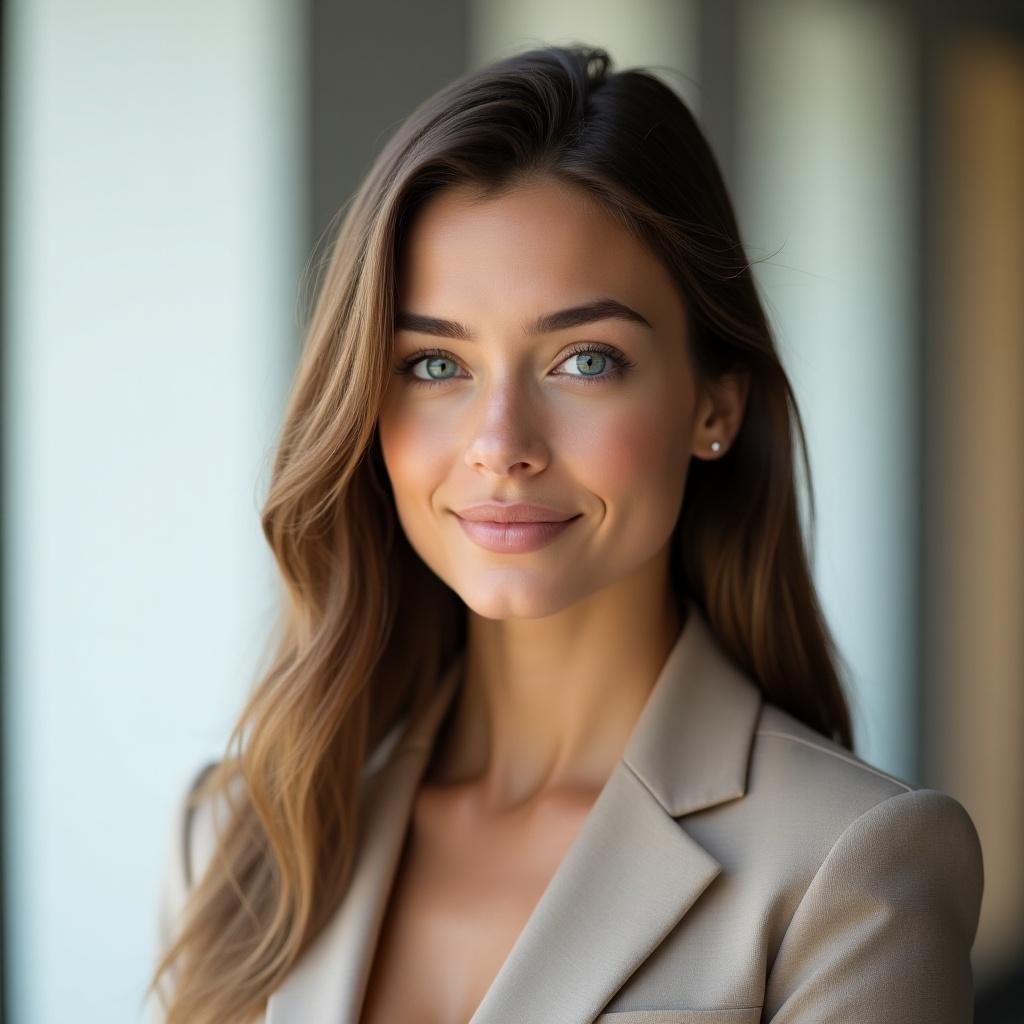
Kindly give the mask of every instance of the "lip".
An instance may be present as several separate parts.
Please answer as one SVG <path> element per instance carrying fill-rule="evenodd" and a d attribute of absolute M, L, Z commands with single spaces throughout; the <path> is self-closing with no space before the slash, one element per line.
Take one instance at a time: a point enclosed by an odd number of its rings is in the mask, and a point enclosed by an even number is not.
<path fill-rule="evenodd" d="M 476 522 L 501 523 L 558 523 L 568 521 L 575 517 L 577 513 L 566 513 L 550 507 L 533 503 L 515 502 L 510 503 L 486 502 L 455 510 L 455 514 L 464 520 Z"/>
<path fill-rule="evenodd" d="M 544 506 L 522 503 L 504 504 L 484 503 L 454 512 L 460 526 L 469 538 L 486 550 L 501 553 L 527 553 L 545 547 L 566 530 L 582 513 L 569 514 Z"/>

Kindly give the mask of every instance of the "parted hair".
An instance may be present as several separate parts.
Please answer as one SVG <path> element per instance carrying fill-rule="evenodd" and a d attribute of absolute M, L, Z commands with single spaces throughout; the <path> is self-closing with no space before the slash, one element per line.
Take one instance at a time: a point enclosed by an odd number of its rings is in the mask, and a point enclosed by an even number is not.
<path fill-rule="evenodd" d="M 691 363 L 702 380 L 742 372 L 750 381 L 743 423 L 729 450 L 717 460 L 693 460 L 671 547 L 671 585 L 697 602 L 724 649 L 774 703 L 852 751 L 852 728 L 836 651 L 813 585 L 798 501 L 797 468 L 803 469 L 812 528 L 814 500 L 804 432 L 791 386 L 779 358 L 720 170 L 694 115 L 676 92 L 648 69 L 615 70 L 605 49 L 579 45 L 530 49 L 459 77 L 418 106 L 383 145 L 360 187 L 342 208 L 307 319 L 303 345 L 277 442 L 261 523 L 281 580 L 280 614 L 257 678 L 219 760 L 191 795 L 192 805 L 218 799 L 230 811 L 219 820 L 215 850 L 191 888 L 172 943 L 162 951 L 147 993 L 159 987 L 167 1024 L 242 1024 L 260 1016 L 270 994 L 322 930 L 346 893 L 357 839 L 359 786 L 366 759 L 389 728 L 427 702 L 446 663 L 466 641 L 466 609 L 459 597 L 420 560 L 401 530 L 380 450 L 376 426 L 392 360 L 398 252 L 415 208 L 441 189 L 467 183 L 491 196 L 544 176 L 584 189 L 645 243 L 669 270 L 685 305 Z"/>

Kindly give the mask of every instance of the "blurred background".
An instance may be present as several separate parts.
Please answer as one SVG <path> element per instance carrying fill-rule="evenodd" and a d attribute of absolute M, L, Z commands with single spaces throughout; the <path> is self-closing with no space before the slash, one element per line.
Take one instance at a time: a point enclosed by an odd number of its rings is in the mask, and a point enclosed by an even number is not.
<path fill-rule="evenodd" d="M 350 198 L 384 140 L 423 98 L 465 70 L 537 44 L 582 42 L 607 47 L 617 67 L 650 66 L 690 104 L 719 158 L 807 427 L 818 508 L 813 561 L 826 612 L 850 667 L 858 755 L 914 783 L 949 791 L 969 809 L 985 849 L 985 893 L 974 958 L 980 1024 L 1024 1020 L 1024 216 L 1024 3 L 807 0 L 463 0 L 452 2 L 5 0 L 2 5 L 2 593 L 1 1007 L 7 1024 L 94 1024 L 137 1019 L 154 952 L 157 885 L 169 844 L 171 808 L 200 762 L 220 755 L 272 625 L 276 583 L 258 521 L 274 438 L 303 331 L 306 284 L 339 207 Z"/>

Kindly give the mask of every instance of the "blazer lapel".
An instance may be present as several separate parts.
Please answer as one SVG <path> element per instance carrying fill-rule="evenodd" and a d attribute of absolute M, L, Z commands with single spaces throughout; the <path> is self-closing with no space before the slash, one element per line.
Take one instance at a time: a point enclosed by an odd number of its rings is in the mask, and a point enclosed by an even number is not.
<path fill-rule="evenodd" d="M 760 689 L 742 675 L 723 654 L 697 605 L 687 600 L 687 617 L 620 759 L 474 1016 L 470 1024 L 545 1024 L 553 1020 L 570 1024 L 589 1024 L 685 914 L 720 872 L 722 865 L 687 833 L 677 817 L 744 795 L 750 749 L 762 699 Z"/>
<path fill-rule="evenodd" d="M 700 609 L 688 598 L 684 625 L 662 668 L 623 753 L 469 1024 L 550 1024 L 590 1024 L 619 989 L 681 919 L 719 873 L 722 865 L 690 836 L 677 818 L 744 795 L 750 750 L 762 700 L 760 689 L 722 652 Z M 268 1002 L 266 1024 L 319 1021 L 355 1024 L 418 787 L 437 730 L 461 679 L 462 656 L 450 666 L 425 712 L 404 731 L 396 727 L 393 745 L 382 752 L 381 764 L 367 777 L 364 832 L 351 887 L 332 921 Z"/>
<path fill-rule="evenodd" d="M 685 833 L 663 809 L 634 772 L 620 760 L 484 998 L 470 1024 L 543 1024 L 553 1021 L 576 1024 L 592 1021 L 623 983 L 651 953 L 720 871 L 720 864 Z"/>

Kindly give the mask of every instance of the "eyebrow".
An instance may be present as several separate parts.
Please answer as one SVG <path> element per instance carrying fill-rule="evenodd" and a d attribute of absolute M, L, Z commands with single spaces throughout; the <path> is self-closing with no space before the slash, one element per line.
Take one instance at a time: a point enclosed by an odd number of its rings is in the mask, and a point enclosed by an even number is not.
<path fill-rule="evenodd" d="M 613 298 L 602 298 L 597 300 L 540 316 L 525 326 L 526 334 L 535 335 L 573 328 L 608 319 L 617 319 L 640 324 L 653 330 L 649 321 L 637 311 Z M 400 310 L 394 317 L 394 331 L 405 330 L 452 339 L 471 341 L 475 340 L 475 335 L 467 326 L 455 321 Z"/>

